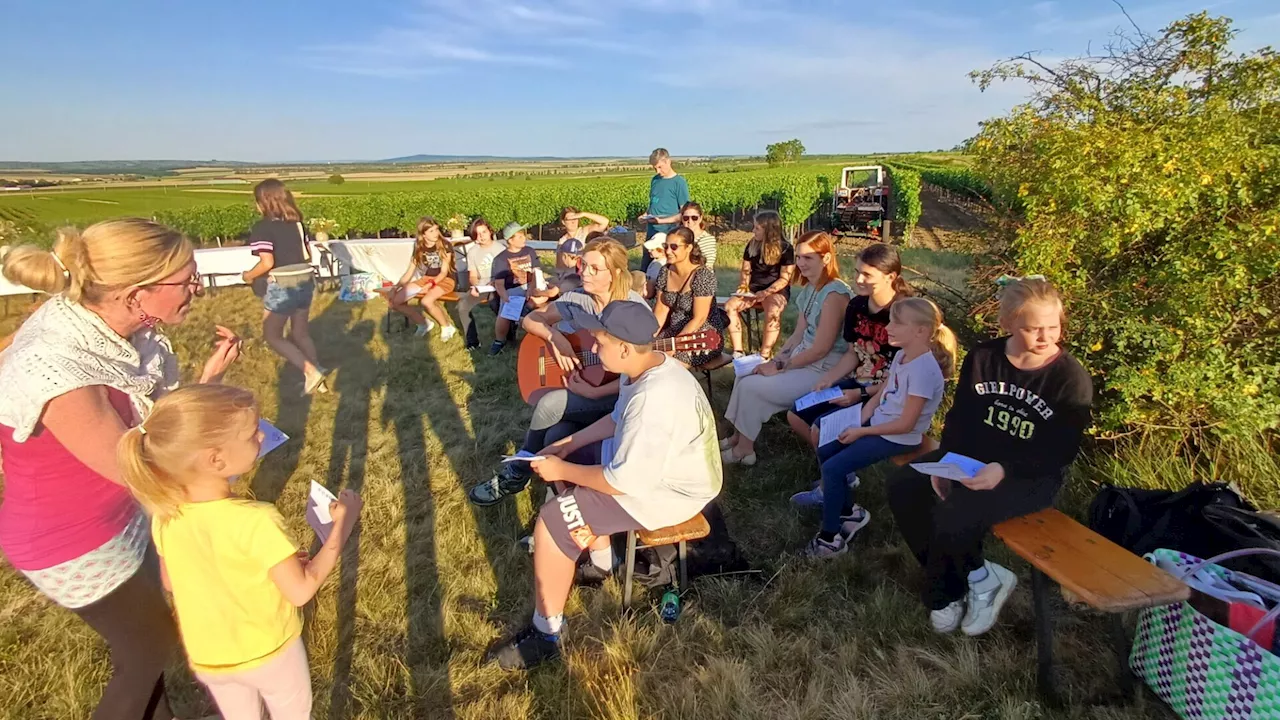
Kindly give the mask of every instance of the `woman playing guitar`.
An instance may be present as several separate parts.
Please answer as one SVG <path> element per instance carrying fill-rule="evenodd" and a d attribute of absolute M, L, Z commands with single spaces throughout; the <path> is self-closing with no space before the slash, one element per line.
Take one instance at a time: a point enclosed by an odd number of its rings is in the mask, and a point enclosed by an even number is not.
<path fill-rule="evenodd" d="M 535 402 L 532 420 L 521 448 L 533 453 L 612 412 L 617 397 L 619 384 L 616 378 L 597 387 L 584 380 L 580 371 L 582 363 L 568 336 L 574 333 L 571 325 L 576 316 L 584 314 L 595 317 L 613 300 L 629 300 L 647 306 L 642 296 L 632 291 L 626 250 L 613 239 L 600 238 L 587 243 L 580 261 L 581 289 L 567 293 L 546 307 L 532 312 L 523 319 L 522 326 L 529 335 L 550 343 L 555 362 L 568 377 L 566 388 L 549 389 L 540 393 Z M 467 495 L 475 505 L 490 506 L 524 489 L 532 475 L 528 463 L 512 462 L 506 464 L 489 480 L 473 487 Z"/>

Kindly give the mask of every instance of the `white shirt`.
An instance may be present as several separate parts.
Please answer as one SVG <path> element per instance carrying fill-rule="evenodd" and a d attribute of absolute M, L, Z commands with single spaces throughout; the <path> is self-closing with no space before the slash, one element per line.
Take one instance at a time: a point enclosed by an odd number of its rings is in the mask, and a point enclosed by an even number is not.
<path fill-rule="evenodd" d="M 884 439 L 907 446 L 920 444 L 942 399 L 945 387 L 945 378 L 935 356 L 928 351 L 907 363 L 903 363 L 904 354 L 900 351 L 894 358 L 888 372 L 884 387 L 878 397 L 879 401 L 870 420 L 872 427 L 900 418 L 903 413 L 907 396 L 925 397 L 925 404 L 913 428 L 907 433 L 896 435 L 883 435 Z"/>
<path fill-rule="evenodd" d="M 605 480 L 621 494 L 613 499 L 645 528 L 652 530 L 684 522 L 700 512 L 719 492 L 723 480 L 714 415 L 695 377 L 674 359 L 663 355 L 663 362 L 633 381 L 623 376 L 619 396 L 612 415 L 616 428 L 614 435 L 604 441 L 602 451 Z"/>

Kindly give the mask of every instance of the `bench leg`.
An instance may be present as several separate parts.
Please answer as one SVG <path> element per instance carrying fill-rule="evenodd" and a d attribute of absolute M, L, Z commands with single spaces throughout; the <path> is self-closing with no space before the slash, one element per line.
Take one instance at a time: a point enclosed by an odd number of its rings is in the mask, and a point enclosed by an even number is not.
<path fill-rule="evenodd" d="M 681 540 L 678 544 L 678 559 L 679 581 L 678 592 L 682 593 L 687 591 L 688 585 L 687 560 L 687 541 Z"/>
<path fill-rule="evenodd" d="M 1041 571 L 1032 568 L 1032 590 L 1035 615 L 1037 647 L 1037 680 L 1039 692 L 1044 701 L 1053 707 L 1061 707 L 1054 680 L 1053 657 L 1053 620 L 1049 594 L 1049 579 Z"/>
<path fill-rule="evenodd" d="M 631 606 L 635 557 L 637 538 L 635 530 L 627 532 L 626 553 L 623 596 L 623 610 L 629 610 Z"/>
<path fill-rule="evenodd" d="M 1109 622 L 1113 645 L 1117 656 L 1118 668 L 1117 683 L 1121 692 L 1126 699 L 1132 698 L 1135 686 L 1135 678 L 1129 660 L 1132 647 L 1132 634 L 1128 630 L 1126 619 L 1127 613 L 1114 613 L 1109 618 Z"/>

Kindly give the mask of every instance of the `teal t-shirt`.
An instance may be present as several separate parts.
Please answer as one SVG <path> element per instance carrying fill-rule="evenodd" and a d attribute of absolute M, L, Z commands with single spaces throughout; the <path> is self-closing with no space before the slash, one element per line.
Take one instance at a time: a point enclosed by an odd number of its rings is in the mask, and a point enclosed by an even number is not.
<path fill-rule="evenodd" d="M 651 180 L 648 212 L 654 216 L 663 217 L 677 214 L 682 206 L 690 200 L 688 185 L 686 179 L 679 174 L 666 179 L 660 175 L 654 175 Z M 678 224 L 650 224 L 647 230 L 646 237 L 651 237 L 658 232 L 667 232 L 678 227 Z"/>

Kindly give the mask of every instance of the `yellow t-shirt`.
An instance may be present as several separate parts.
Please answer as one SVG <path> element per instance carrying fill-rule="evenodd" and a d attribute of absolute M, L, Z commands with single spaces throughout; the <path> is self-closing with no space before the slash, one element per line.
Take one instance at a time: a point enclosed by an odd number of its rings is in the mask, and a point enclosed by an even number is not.
<path fill-rule="evenodd" d="M 288 601 L 267 574 L 270 568 L 294 554 L 297 548 L 285 529 L 283 518 L 272 504 L 233 498 L 216 501 L 184 504 L 177 516 L 165 521 L 153 519 L 152 536 L 170 579 L 180 632 L 193 669 L 211 673 L 247 670 L 270 659 L 301 633 L 300 612 Z"/>

